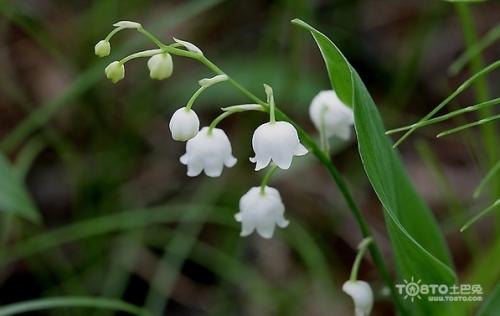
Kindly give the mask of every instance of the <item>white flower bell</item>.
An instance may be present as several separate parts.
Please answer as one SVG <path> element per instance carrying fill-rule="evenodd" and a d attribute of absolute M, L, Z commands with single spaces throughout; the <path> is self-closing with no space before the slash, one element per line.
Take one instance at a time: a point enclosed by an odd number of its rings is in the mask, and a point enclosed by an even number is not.
<path fill-rule="evenodd" d="M 231 167 L 235 165 L 238 160 L 232 156 L 232 150 L 230 142 L 223 129 L 213 128 L 210 132 L 209 127 L 203 127 L 196 135 L 196 136 L 188 141 L 186 145 L 186 153 L 180 158 L 180 162 L 188 167 L 187 175 L 191 177 L 198 176 L 203 170 L 208 177 L 217 177 L 221 175 L 224 166 Z"/>
<path fill-rule="evenodd" d="M 123 79 L 125 75 L 125 69 L 123 64 L 118 61 L 114 61 L 105 68 L 105 73 L 106 77 L 112 81 L 114 83 L 115 83 Z"/>
<path fill-rule="evenodd" d="M 301 156 L 307 154 L 307 149 L 300 143 L 296 129 L 290 123 L 283 121 L 279 121 L 275 122 L 270 122 L 260 125 L 254 132 L 252 140 L 252 145 L 256 156 L 250 159 L 250 161 L 256 164 L 255 170 L 257 171 L 266 167 L 272 160 L 276 165 L 282 169 L 288 169 L 292 163 L 293 156 Z"/>
<path fill-rule="evenodd" d="M 239 204 L 240 212 L 235 215 L 235 219 L 242 224 L 241 236 L 247 236 L 257 229 L 257 233 L 264 238 L 272 238 L 274 231 L 276 225 L 282 228 L 288 227 L 289 222 L 284 217 L 284 213 L 285 209 L 278 191 L 274 188 L 266 186 L 263 192 L 261 191 L 261 187 L 252 187 L 246 194 L 241 197 Z"/>
<path fill-rule="evenodd" d="M 95 46 L 95 55 L 99 56 L 100 57 L 104 57 L 109 55 L 111 50 L 110 42 L 106 40 L 100 40 Z"/>
<path fill-rule="evenodd" d="M 372 310 L 373 302 L 373 294 L 372 290 L 370 286 L 367 282 L 358 280 L 356 281 L 348 281 L 343 284 L 342 290 L 346 293 L 351 296 L 354 302 L 355 308 L 355 316 L 368 316 Z"/>
<path fill-rule="evenodd" d="M 186 141 L 195 137 L 199 130 L 200 123 L 197 114 L 193 110 L 183 107 L 174 112 L 170 121 L 169 126 L 173 139 L 177 141 Z"/>
<path fill-rule="evenodd" d="M 320 91 L 313 99 L 309 108 L 310 117 L 316 127 L 319 131 L 323 130 L 327 138 L 334 136 L 340 139 L 345 140 L 349 139 L 351 132 L 351 127 L 354 123 L 354 117 L 353 110 L 341 101 L 333 90 Z"/>
<path fill-rule="evenodd" d="M 173 71 L 173 63 L 171 55 L 167 53 L 160 54 L 154 55 L 148 60 L 147 65 L 150 72 L 150 76 L 152 79 L 161 80 L 165 79 L 171 76 Z"/>

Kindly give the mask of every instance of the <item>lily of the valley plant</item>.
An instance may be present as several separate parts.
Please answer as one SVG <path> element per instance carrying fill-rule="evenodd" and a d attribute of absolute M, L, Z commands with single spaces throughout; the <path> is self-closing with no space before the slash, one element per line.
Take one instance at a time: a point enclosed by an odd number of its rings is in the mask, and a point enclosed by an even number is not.
<path fill-rule="evenodd" d="M 232 168 L 238 161 L 233 155 L 230 139 L 224 130 L 216 127 L 223 119 L 235 113 L 250 111 L 261 111 L 269 113 L 269 119 L 255 129 L 251 140 L 254 156 L 240 161 L 255 163 L 255 171 L 267 168 L 260 185 L 251 188 L 239 200 L 239 212 L 234 215 L 237 222 L 241 223 L 241 236 L 249 236 L 255 231 L 264 238 L 271 238 L 277 226 L 284 229 L 290 223 L 285 217 L 285 207 L 278 189 L 268 186 L 271 177 L 277 169 L 286 170 L 290 168 L 294 157 L 306 155 L 309 150 L 301 143 L 296 127 L 288 121 L 276 119 L 276 107 L 273 90 L 269 85 L 263 85 L 266 96 L 266 103 L 260 100 L 238 84 L 205 57 L 202 51 L 192 43 L 174 38 L 174 42 L 166 46 L 138 23 L 127 21 L 122 21 L 114 24 L 115 28 L 105 39 L 98 42 L 95 47 L 95 54 L 101 58 L 110 54 L 111 46 L 109 42 L 114 35 L 122 30 L 133 29 L 143 34 L 159 48 L 134 53 L 120 60 L 111 62 L 105 69 L 105 76 L 115 84 L 125 77 L 125 65 L 128 61 L 138 58 L 148 58 L 147 65 L 150 77 L 157 80 L 166 79 L 172 75 L 174 69 L 172 55 L 193 58 L 203 63 L 215 72 L 216 76 L 199 80 L 200 87 L 191 97 L 186 104 L 175 110 L 170 120 L 169 126 L 173 140 L 186 142 L 186 153 L 180 157 L 180 163 L 187 166 L 187 176 L 194 177 L 203 173 L 210 177 L 219 177 L 225 168 Z M 332 136 L 344 141 L 349 139 L 354 121 L 353 110 L 341 102 L 334 91 L 322 91 L 312 99 L 309 110 L 310 117 L 319 133 L 323 151 L 328 154 L 328 139 Z M 204 91 L 214 85 L 229 81 L 255 103 L 235 105 L 222 108 L 222 113 L 209 123 L 200 128 L 200 120 L 193 108 L 196 100 Z M 351 278 L 342 289 L 353 298 L 356 308 L 356 315 L 369 315 L 373 301 L 370 286 L 365 282 Z M 360 249 L 361 256 L 366 248 L 367 242 Z M 355 266 L 359 266 L 359 258 Z"/>
<path fill-rule="evenodd" d="M 284 170 L 290 169 L 294 156 L 304 156 L 309 151 L 301 143 L 296 129 L 289 121 L 276 121 L 273 89 L 269 85 L 263 84 L 267 99 L 266 104 L 242 104 L 222 108 L 222 114 L 200 129 L 200 121 L 192 106 L 203 91 L 216 84 L 231 80 L 226 74 L 221 73 L 213 77 L 199 80 L 200 88 L 194 93 L 185 106 L 180 107 L 173 113 L 169 125 L 172 138 L 176 141 L 186 141 L 186 153 L 180 157 L 180 162 L 187 167 L 187 176 L 194 177 L 203 173 L 210 177 L 217 177 L 222 174 L 224 167 L 230 168 L 236 164 L 237 160 L 232 154 L 230 139 L 224 130 L 216 127 L 223 119 L 235 113 L 249 111 L 269 111 L 269 120 L 255 129 L 251 142 L 255 155 L 248 158 L 255 166 L 256 171 L 268 168 L 260 186 L 251 188 L 240 200 L 240 212 L 235 215 L 235 219 L 242 224 L 241 236 L 247 236 L 255 231 L 264 238 L 272 238 L 276 225 L 284 229 L 289 223 L 284 216 L 285 207 L 277 189 L 267 186 L 271 176 L 277 168 Z M 168 79 L 172 74 L 174 69 L 172 55 L 182 56 L 197 59 L 205 58 L 202 51 L 194 44 L 174 38 L 174 43 L 165 45 L 143 28 L 141 24 L 129 21 L 121 21 L 114 24 L 115 27 L 104 40 L 99 41 L 95 47 L 95 54 L 100 57 L 108 56 L 111 51 L 110 39 L 117 33 L 126 29 L 134 29 L 147 36 L 158 48 L 134 53 L 120 60 L 111 62 L 105 69 L 105 76 L 115 84 L 125 77 L 125 64 L 132 59 L 141 58 L 148 58 L 147 65 L 150 77 L 157 80 Z M 312 101 L 309 110 L 311 119 L 318 130 L 325 150 L 328 138 L 333 136 L 346 141 L 350 136 L 353 123 L 353 111 L 341 102 L 334 91 L 321 91 Z"/>

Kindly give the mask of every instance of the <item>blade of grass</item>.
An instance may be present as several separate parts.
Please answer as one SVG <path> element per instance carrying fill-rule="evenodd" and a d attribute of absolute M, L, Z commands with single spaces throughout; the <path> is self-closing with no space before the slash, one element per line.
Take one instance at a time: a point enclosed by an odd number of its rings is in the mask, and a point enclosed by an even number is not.
<path fill-rule="evenodd" d="M 462 108 L 451 112 L 447 114 L 430 119 L 421 123 L 417 123 L 410 125 L 390 130 L 385 133 L 388 135 L 408 130 L 414 127 L 419 128 L 443 121 L 465 113 L 468 113 L 479 110 L 483 108 L 495 105 L 500 104 L 500 98 L 496 98 L 491 100 Z"/>
<path fill-rule="evenodd" d="M 210 215 L 207 209 L 218 197 L 222 188 L 224 187 L 223 182 L 216 186 L 209 182 L 204 182 L 197 190 L 192 199 L 205 206 L 205 207 L 194 206 L 187 209 L 180 220 L 181 222 L 177 228 L 173 238 L 165 244 L 163 254 L 159 260 L 158 265 L 154 273 L 145 301 L 144 308 L 148 310 L 155 315 L 162 315 L 166 309 L 170 295 L 180 270 L 193 246 L 196 244 L 198 236 L 204 224 L 203 218 Z M 177 254 L 176 260 L 172 260 L 168 255 L 173 252 Z M 191 220 L 197 218 L 196 224 Z M 162 289 L 158 293 L 157 289 Z"/>
<path fill-rule="evenodd" d="M 500 60 L 498 60 L 487 66 L 475 74 L 465 81 L 450 95 L 431 111 L 416 123 L 415 125 L 423 123 L 431 118 L 439 111 L 457 96 L 462 92 L 469 87 L 480 78 L 500 67 Z M 398 146 L 407 138 L 418 128 L 412 127 L 397 141 L 393 145 L 394 148 Z"/>
<path fill-rule="evenodd" d="M 478 41 L 472 46 L 468 47 L 450 66 L 448 70 L 450 75 L 457 75 L 466 65 L 470 60 L 496 42 L 500 37 L 500 23 L 492 29 L 482 38 Z"/>
<path fill-rule="evenodd" d="M 49 309 L 64 308 L 87 308 L 110 309 L 112 310 L 126 312 L 130 314 L 141 316 L 152 315 L 138 307 L 119 300 L 89 297 L 54 297 L 48 298 L 38 299 L 5 305 L 0 308 L 0 316 L 16 315 L 17 314 L 37 311 Z"/>
<path fill-rule="evenodd" d="M 485 209 L 480 212 L 475 216 L 463 225 L 464 226 L 460 228 L 460 232 L 464 232 L 467 229 L 473 224 L 493 210 L 499 206 L 500 206 L 500 199 L 497 199 L 493 204 L 489 206 Z"/>
<path fill-rule="evenodd" d="M 435 179 L 440 190 L 444 195 L 450 217 L 453 218 L 454 230 L 462 224 L 465 220 L 465 209 L 453 190 L 452 186 L 447 179 L 442 167 L 433 152 L 428 143 L 419 140 L 416 144 L 417 151 L 424 162 L 427 168 Z M 467 233 L 463 236 L 468 251 L 473 257 L 478 254 L 479 249 L 480 251 L 479 242 L 473 234 Z"/>
<path fill-rule="evenodd" d="M 185 209 L 194 205 L 168 205 L 168 206 L 135 210 L 97 217 L 61 227 L 32 237 L 26 240 L 17 243 L 7 249 L 0 249 L 0 265 L 4 265 L 14 261 L 19 260 L 63 244 L 95 236 L 161 223 L 172 223 L 178 221 L 181 217 Z M 228 220 L 217 214 L 221 212 L 214 212 L 212 216 L 207 220 L 213 223 L 228 224 Z M 217 207 L 216 209 L 220 210 L 224 208 Z"/>
<path fill-rule="evenodd" d="M 483 178 L 477 187 L 473 194 L 473 198 L 478 198 L 488 182 L 500 171 L 500 159 L 489 171 Z"/>
<path fill-rule="evenodd" d="M 472 127 L 479 126 L 492 122 L 493 122 L 498 119 L 500 119 L 500 114 L 493 116 L 463 125 L 455 128 L 444 131 L 436 135 L 437 138 L 443 137 L 452 134 L 459 132 Z"/>

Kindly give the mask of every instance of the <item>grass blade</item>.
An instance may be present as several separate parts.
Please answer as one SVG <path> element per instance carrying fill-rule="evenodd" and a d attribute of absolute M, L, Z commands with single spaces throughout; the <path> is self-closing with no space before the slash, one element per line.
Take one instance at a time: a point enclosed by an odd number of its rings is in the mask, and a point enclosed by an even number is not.
<path fill-rule="evenodd" d="M 106 309 L 125 312 L 133 315 L 144 316 L 152 315 L 144 310 L 138 307 L 119 300 L 101 298 L 85 297 L 53 297 L 51 298 L 37 299 L 6 305 L 0 308 L 0 316 L 16 315 L 17 314 L 49 309 L 60 308 L 89 308 Z"/>
<path fill-rule="evenodd" d="M 481 193 L 486 185 L 496 174 L 496 173 L 500 171 L 500 159 L 490 170 L 482 180 L 474 192 L 473 195 L 474 198 L 478 198 Z"/>
<path fill-rule="evenodd" d="M 464 130 L 473 127 L 489 123 L 494 121 L 498 119 L 500 119 L 500 113 L 499 115 L 495 115 L 488 118 L 482 119 L 481 120 L 470 123 L 439 133 L 436 137 L 438 138 L 450 135 Z"/>
<path fill-rule="evenodd" d="M 463 232 L 470 227 L 470 226 L 493 210 L 497 207 L 500 206 L 500 199 L 498 199 L 491 205 L 479 213 L 471 219 L 466 223 L 465 223 L 463 227 L 460 228 L 460 232 Z"/>
<path fill-rule="evenodd" d="M 500 60 L 497 60 L 472 76 L 461 84 L 455 91 L 444 100 L 430 112 L 415 124 L 420 124 L 428 120 L 433 117 L 433 116 L 462 92 L 470 86 L 477 80 L 481 78 L 485 75 L 500 67 Z M 393 145 L 394 148 L 399 145 L 415 131 L 418 127 L 412 127 L 397 141 Z"/>

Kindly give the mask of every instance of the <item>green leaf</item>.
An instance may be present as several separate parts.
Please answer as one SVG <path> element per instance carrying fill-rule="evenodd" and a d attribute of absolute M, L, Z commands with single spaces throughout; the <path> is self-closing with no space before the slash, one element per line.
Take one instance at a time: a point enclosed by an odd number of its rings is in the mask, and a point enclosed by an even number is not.
<path fill-rule="evenodd" d="M 26 191 L 24 184 L 19 174 L 15 170 L 4 155 L 0 152 L 0 211 L 19 216 L 37 223 L 40 219 L 40 216 L 29 195 Z"/>
<path fill-rule="evenodd" d="M 352 107 L 353 103 L 353 93 L 352 80 L 346 80 L 351 77 L 351 72 L 349 64 L 343 55 L 333 42 L 331 41 L 325 36 L 306 23 L 299 19 L 294 19 L 292 23 L 296 24 L 310 31 L 312 35 L 317 43 L 327 67 L 329 78 L 332 84 L 336 88 L 335 90 L 340 100 L 341 100 L 346 104 Z"/>
<path fill-rule="evenodd" d="M 363 82 L 338 49 L 326 36 L 299 19 L 292 22 L 310 31 L 323 53 L 328 54 L 325 60 L 330 76 L 337 79 L 331 81 L 333 87 L 337 94 L 342 95 L 351 100 L 354 109 L 355 125 L 358 141 L 359 151 L 365 171 L 383 207 L 385 219 L 395 258 L 400 278 L 408 280 L 412 277 L 425 283 L 453 283 L 456 278 L 454 271 L 450 268 L 452 264 L 446 244 L 434 217 L 429 209 L 416 192 L 406 172 L 400 157 L 393 149 L 390 141 L 385 134 L 385 129 L 377 109 Z M 443 305 L 429 303 L 424 299 L 411 304 L 413 310 L 419 314 L 434 315 L 441 314 Z M 349 68 L 348 74 L 343 70 Z M 340 68 L 342 72 L 335 72 Z"/>
<path fill-rule="evenodd" d="M 479 311 L 478 310 L 477 316 L 493 316 L 497 315 L 500 310 L 500 282 L 495 288 L 493 292 L 489 295 L 487 299 Z"/>

